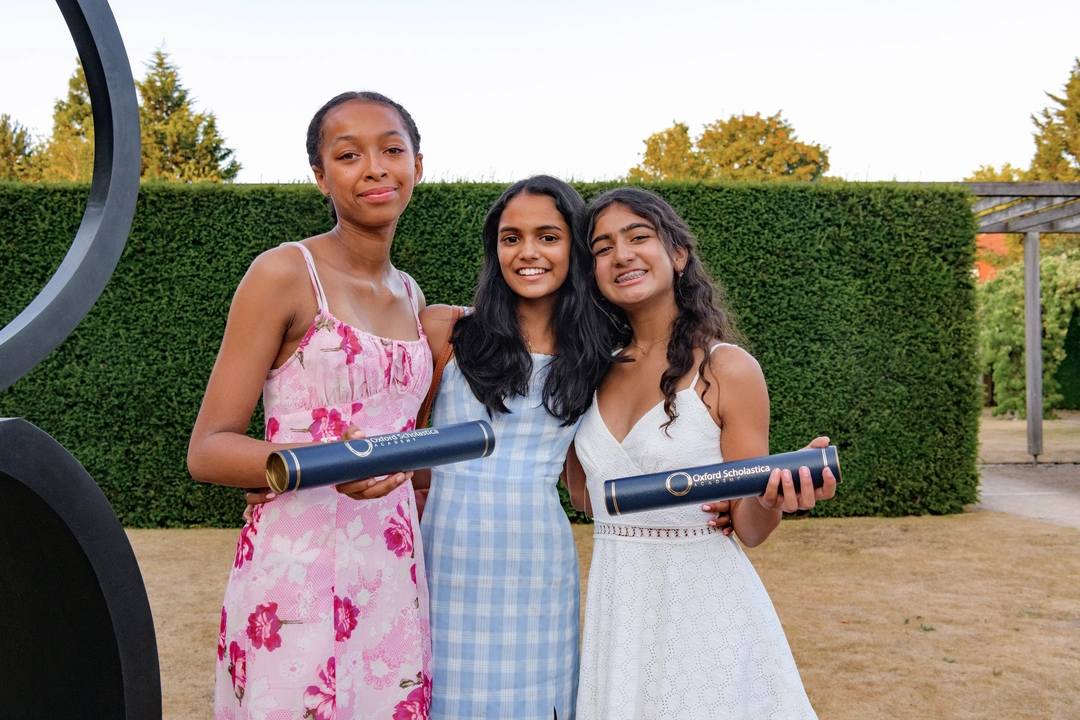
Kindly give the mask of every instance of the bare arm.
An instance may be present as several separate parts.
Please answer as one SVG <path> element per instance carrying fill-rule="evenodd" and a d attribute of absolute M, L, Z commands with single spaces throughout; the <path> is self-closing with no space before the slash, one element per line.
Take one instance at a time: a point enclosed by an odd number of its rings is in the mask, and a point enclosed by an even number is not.
<path fill-rule="evenodd" d="M 292 335 L 302 336 L 306 328 L 297 329 L 298 325 L 314 316 L 317 305 L 311 292 L 304 264 L 299 257 L 291 257 L 287 248 L 277 248 L 257 257 L 241 282 L 233 298 L 223 339 L 191 437 L 188 453 L 188 468 L 194 478 L 199 481 L 247 488 L 265 486 L 265 458 L 275 450 L 299 445 L 274 444 L 248 437 L 246 432 L 267 375 Z"/>
<path fill-rule="evenodd" d="M 587 479 L 586 474 L 576 454 L 576 445 L 572 442 L 569 447 L 562 474 L 561 479 L 569 494 L 572 506 L 579 512 L 584 512 L 588 517 L 593 518 L 593 510 L 591 504 L 591 499 L 587 491 Z"/>
<path fill-rule="evenodd" d="M 437 359 L 441 353 L 446 342 L 453 316 L 453 307 L 446 305 L 432 305 L 424 308 L 419 315 L 420 321 L 430 346 L 433 358 Z"/>
<path fill-rule="evenodd" d="M 453 316 L 453 307 L 445 305 L 434 305 L 423 308 L 419 315 L 420 321 L 432 352 L 433 359 L 437 359 L 441 353 L 446 342 Z M 413 487 L 418 490 L 429 489 L 431 485 L 431 469 L 426 469 L 414 471 L 412 478 Z"/>
<path fill-rule="evenodd" d="M 765 380 L 757 361 L 742 349 L 730 346 L 722 346 L 711 355 L 708 375 L 716 389 L 709 389 L 715 415 L 721 425 L 721 451 L 725 462 L 767 455 L 769 451 L 769 400 Z M 753 547 L 765 541 L 781 520 L 783 510 L 778 506 L 766 505 L 754 498 L 731 501 L 731 520 L 733 529 L 745 546 Z M 774 503 L 782 478 L 771 479 L 766 495 L 771 491 Z"/>

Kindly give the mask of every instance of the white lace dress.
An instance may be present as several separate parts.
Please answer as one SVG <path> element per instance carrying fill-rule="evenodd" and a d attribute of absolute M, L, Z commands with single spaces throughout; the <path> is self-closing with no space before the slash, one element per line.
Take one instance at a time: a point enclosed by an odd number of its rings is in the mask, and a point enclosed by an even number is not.
<path fill-rule="evenodd" d="M 765 588 L 735 538 L 710 528 L 699 504 L 613 517 L 607 514 L 603 500 L 603 480 L 723 461 L 719 447 L 720 431 L 692 386 L 677 396 L 678 419 L 669 427 L 670 438 L 658 427 L 668 420 L 661 404 L 651 409 L 619 444 L 607 429 L 595 402 L 584 417 L 575 441 L 578 455 L 585 470 L 596 522 L 583 634 L 577 720 L 692 720 L 697 718 L 798 719 L 815 718 L 780 623 Z"/>

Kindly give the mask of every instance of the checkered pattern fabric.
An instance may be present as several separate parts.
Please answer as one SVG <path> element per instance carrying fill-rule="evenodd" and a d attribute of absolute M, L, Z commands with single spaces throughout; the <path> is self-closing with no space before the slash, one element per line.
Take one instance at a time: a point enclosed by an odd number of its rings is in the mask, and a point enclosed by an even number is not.
<path fill-rule="evenodd" d="M 579 574 L 573 534 L 559 501 L 556 484 L 576 426 L 563 427 L 543 409 L 540 396 L 548 358 L 536 354 L 529 396 L 507 401 L 511 414 L 489 417 L 452 360 L 445 370 L 433 410 L 433 426 L 487 419 L 495 429 L 496 451 L 488 458 L 435 468 L 421 526 L 429 585 L 433 654 L 432 720 L 487 718 L 551 720 L 555 711 L 561 720 L 572 720 L 575 710 L 579 655 Z"/>

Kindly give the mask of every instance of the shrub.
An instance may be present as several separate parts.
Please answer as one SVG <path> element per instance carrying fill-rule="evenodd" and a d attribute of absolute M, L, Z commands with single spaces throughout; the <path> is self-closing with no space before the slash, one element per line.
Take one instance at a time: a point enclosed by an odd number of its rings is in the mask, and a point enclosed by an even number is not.
<path fill-rule="evenodd" d="M 1015 264 L 998 272 L 993 280 L 979 287 L 980 363 L 992 374 L 995 406 L 991 412 L 995 415 L 1013 413 L 1026 419 L 1026 361 L 1024 279 L 1024 265 Z M 1060 253 L 1042 257 L 1040 261 L 1040 287 L 1042 318 L 1043 413 L 1046 419 L 1053 418 L 1053 410 L 1064 406 L 1061 380 L 1070 377 L 1058 378 L 1058 369 L 1066 357 L 1066 340 L 1075 309 L 1080 307 L 1080 256 Z"/>

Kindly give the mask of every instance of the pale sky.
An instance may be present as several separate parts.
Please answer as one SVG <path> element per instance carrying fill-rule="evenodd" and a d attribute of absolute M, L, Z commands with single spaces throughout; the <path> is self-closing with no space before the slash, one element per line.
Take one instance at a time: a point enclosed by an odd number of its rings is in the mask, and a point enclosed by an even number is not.
<path fill-rule="evenodd" d="M 243 166 L 239 182 L 310 181 L 304 148 L 306 125 L 323 101 L 344 90 L 371 89 L 389 95 L 409 109 L 420 127 L 427 179 L 514 180 L 541 171 L 577 180 L 616 179 L 638 162 L 644 138 L 680 120 L 696 134 L 704 124 L 739 112 L 783 113 L 802 139 L 828 146 L 832 173 L 852 180 L 957 181 L 981 164 L 1027 165 L 1033 153 L 1030 115 L 1048 104 L 1044 91 L 1059 93 L 1080 50 L 1080 1 L 1052 0 L 1019 5 L 998 0 L 910 0 L 906 2 L 701 2 L 693 0 L 548 0 L 534 3 L 486 2 L 284 0 L 110 0 L 137 78 L 156 46 L 170 53 L 200 110 L 213 110 L 221 132 Z M 77 54 L 57 6 L 48 0 L 3 0 L 0 57 L 0 109 L 41 135 L 50 132 L 53 101 L 64 96 Z"/>

